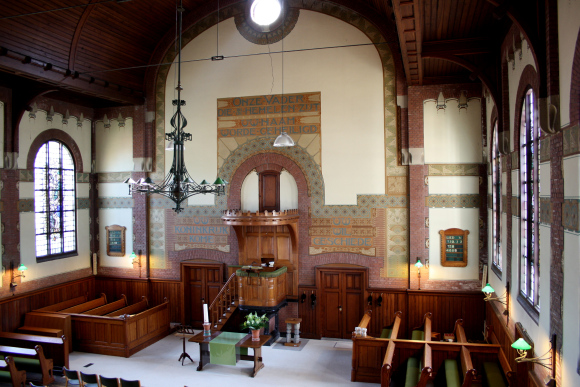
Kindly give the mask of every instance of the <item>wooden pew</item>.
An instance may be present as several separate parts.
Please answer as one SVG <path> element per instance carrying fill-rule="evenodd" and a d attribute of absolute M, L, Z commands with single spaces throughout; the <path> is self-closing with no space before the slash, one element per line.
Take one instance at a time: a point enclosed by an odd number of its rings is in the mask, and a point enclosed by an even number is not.
<path fill-rule="evenodd" d="M 37 333 L 33 333 L 35 327 L 49 328 L 62 330 L 62 334 L 59 337 L 63 334 L 67 340 L 67 344 L 69 347 L 69 353 L 73 351 L 72 342 L 72 331 L 71 316 L 67 314 L 63 314 L 48 312 L 29 312 L 26 313 L 23 327 L 19 328 L 19 333 L 43 335 L 39 332 Z M 20 331 L 24 328 L 28 331 Z"/>
<path fill-rule="evenodd" d="M 392 364 L 396 345 L 394 341 L 389 341 L 389 343 L 385 355 L 381 368 L 380 381 L 382 387 L 389 387 L 393 369 Z"/>
<path fill-rule="evenodd" d="M 137 314 L 146 310 L 148 306 L 148 302 L 145 296 L 143 296 L 141 301 L 138 302 L 128 306 L 105 315 L 106 316 L 111 317 L 115 317 L 123 315 L 130 315 Z"/>
<path fill-rule="evenodd" d="M 122 298 L 118 300 L 87 311 L 86 311 L 81 314 L 92 315 L 100 315 L 98 316 L 106 315 L 113 312 L 123 308 L 127 306 L 127 298 L 123 293 L 121 296 Z"/>
<path fill-rule="evenodd" d="M 79 304 L 83 303 L 87 301 L 87 296 L 81 296 L 76 298 L 75 298 L 58 303 L 54 304 L 38 309 L 34 310 L 37 312 L 50 312 L 59 311 Z"/>
<path fill-rule="evenodd" d="M 498 360 L 502 369 L 504 375 L 508 382 L 508 386 L 517 386 L 517 377 L 516 373 L 511 370 L 511 367 L 503 350 L 500 348 L 498 355 Z M 501 345 L 499 341 L 493 330 L 488 330 L 488 340 L 493 344 Z"/>
<path fill-rule="evenodd" d="M 15 366 L 22 370 L 40 373 L 42 375 L 41 382 L 44 385 L 54 382 L 53 369 L 53 360 L 45 357 L 42 347 L 40 345 L 36 345 L 34 349 L 6 346 L 0 346 L 0 356 L 12 356 Z"/>
<path fill-rule="evenodd" d="M 431 335 L 432 331 L 431 324 L 432 313 L 429 312 L 424 315 L 423 325 L 412 329 L 412 333 L 411 340 L 427 341 L 431 341 Z"/>
<path fill-rule="evenodd" d="M 471 359 L 470 351 L 466 347 L 462 347 L 460 354 L 462 372 L 463 374 L 463 380 L 462 387 L 469 387 L 475 378 L 477 374 L 476 370 L 473 366 Z"/>
<path fill-rule="evenodd" d="M 89 310 L 93 309 L 106 304 L 106 296 L 103 292 L 100 297 L 96 299 L 89 301 L 58 311 L 60 313 L 82 313 Z"/>
<path fill-rule="evenodd" d="M 466 343 L 468 342 L 466 336 L 463 326 L 463 319 L 457 319 L 455 323 L 454 332 L 456 339 L 458 343 Z"/>
<path fill-rule="evenodd" d="M 0 345 L 25 348 L 34 349 L 36 345 L 41 345 L 45 356 L 50 358 L 53 360 L 54 366 L 60 367 L 64 366 L 69 367 L 69 349 L 68 340 L 63 336 L 59 338 L 8 332 L 0 332 Z"/>
<path fill-rule="evenodd" d="M 26 371 L 17 369 L 11 356 L 6 356 L 4 360 L 0 360 L 0 382 L 4 382 L 11 383 L 13 387 L 21 387 L 25 386 L 26 380 Z"/>

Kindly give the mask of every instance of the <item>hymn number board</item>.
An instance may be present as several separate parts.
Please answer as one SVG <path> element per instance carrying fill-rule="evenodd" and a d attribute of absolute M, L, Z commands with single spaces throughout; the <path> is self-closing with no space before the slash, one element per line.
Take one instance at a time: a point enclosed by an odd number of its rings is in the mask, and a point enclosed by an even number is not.
<path fill-rule="evenodd" d="M 117 225 L 113 225 L 105 227 L 107 235 L 106 239 L 107 247 L 107 256 L 125 256 L 125 233 L 126 227 L 121 226 Z"/>
<path fill-rule="evenodd" d="M 455 228 L 440 231 L 441 239 L 441 266 L 462 267 L 467 266 L 467 257 L 468 237 L 469 231 Z"/>

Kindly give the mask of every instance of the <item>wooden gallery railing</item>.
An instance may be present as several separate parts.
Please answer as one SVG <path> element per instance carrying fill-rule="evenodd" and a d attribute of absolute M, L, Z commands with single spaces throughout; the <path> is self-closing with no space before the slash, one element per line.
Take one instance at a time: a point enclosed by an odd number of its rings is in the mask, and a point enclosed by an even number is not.
<path fill-rule="evenodd" d="M 229 278 L 209 307 L 210 322 L 213 329 L 221 329 L 229 316 L 237 308 L 237 304 L 239 297 L 237 280 L 235 271 Z"/>

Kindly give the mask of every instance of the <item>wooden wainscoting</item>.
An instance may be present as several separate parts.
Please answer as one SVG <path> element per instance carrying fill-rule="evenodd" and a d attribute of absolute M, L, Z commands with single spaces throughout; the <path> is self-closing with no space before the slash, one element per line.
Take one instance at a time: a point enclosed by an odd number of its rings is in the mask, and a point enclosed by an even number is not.
<path fill-rule="evenodd" d="M 0 315 L 1 325 L 0 330 L 4 332 L 15 332 L 24 322 L 24 317 L 27 312 L 60 302 L 81 296 L 87 295 L 92 299 L 96 294 L 94 277 L 92 276 L 68 282 L 42 289 L 16 295 L 6 298 L 0 300 Z"/>
<path fill-rule="evenodd" d="M 122 293 L 126 296 L 129 304 L 140 301 L 142 296 L 146 296 L 149 301 L 150 307 L 162 304 L 165 297 L 169 302 L 169 320 L 172 322 L 181 322 L 181 312 L 183 293 L 181 281 L 175 280 L 137 278 L 126 278 L 98 276 L 95 279 L 95 292 L 106 294 L 108 300 L 112 301 L 121 298 Z"/>
<path fill-rule="evenodd" d="M 319 339 L 320 337 L 317 332 L 316 313 L 318 306 L 318 297 L 316 286 L 298 286 L 298 317 L 302 318 L 302 321 L 300 325 L 301 337 L 308 338 Z M 316 296 L 316 304 L 312 307 L 312 295 Z M 302 301 L 302 295 L 306 295 L 303 303 Z"/>

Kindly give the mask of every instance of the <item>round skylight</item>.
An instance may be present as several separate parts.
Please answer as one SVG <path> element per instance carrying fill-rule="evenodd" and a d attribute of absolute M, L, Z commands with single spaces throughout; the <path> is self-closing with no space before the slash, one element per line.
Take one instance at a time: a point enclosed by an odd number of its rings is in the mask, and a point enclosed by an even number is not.
<path fill-rule="evenodd" d="M 279 17 L 281 13 L 281 5 L 279 0 L 254 0 L 251 6 L 250 15 L 253 21 L 257 24 L 261 26 L 268 26 L 276 21 Z"/>

